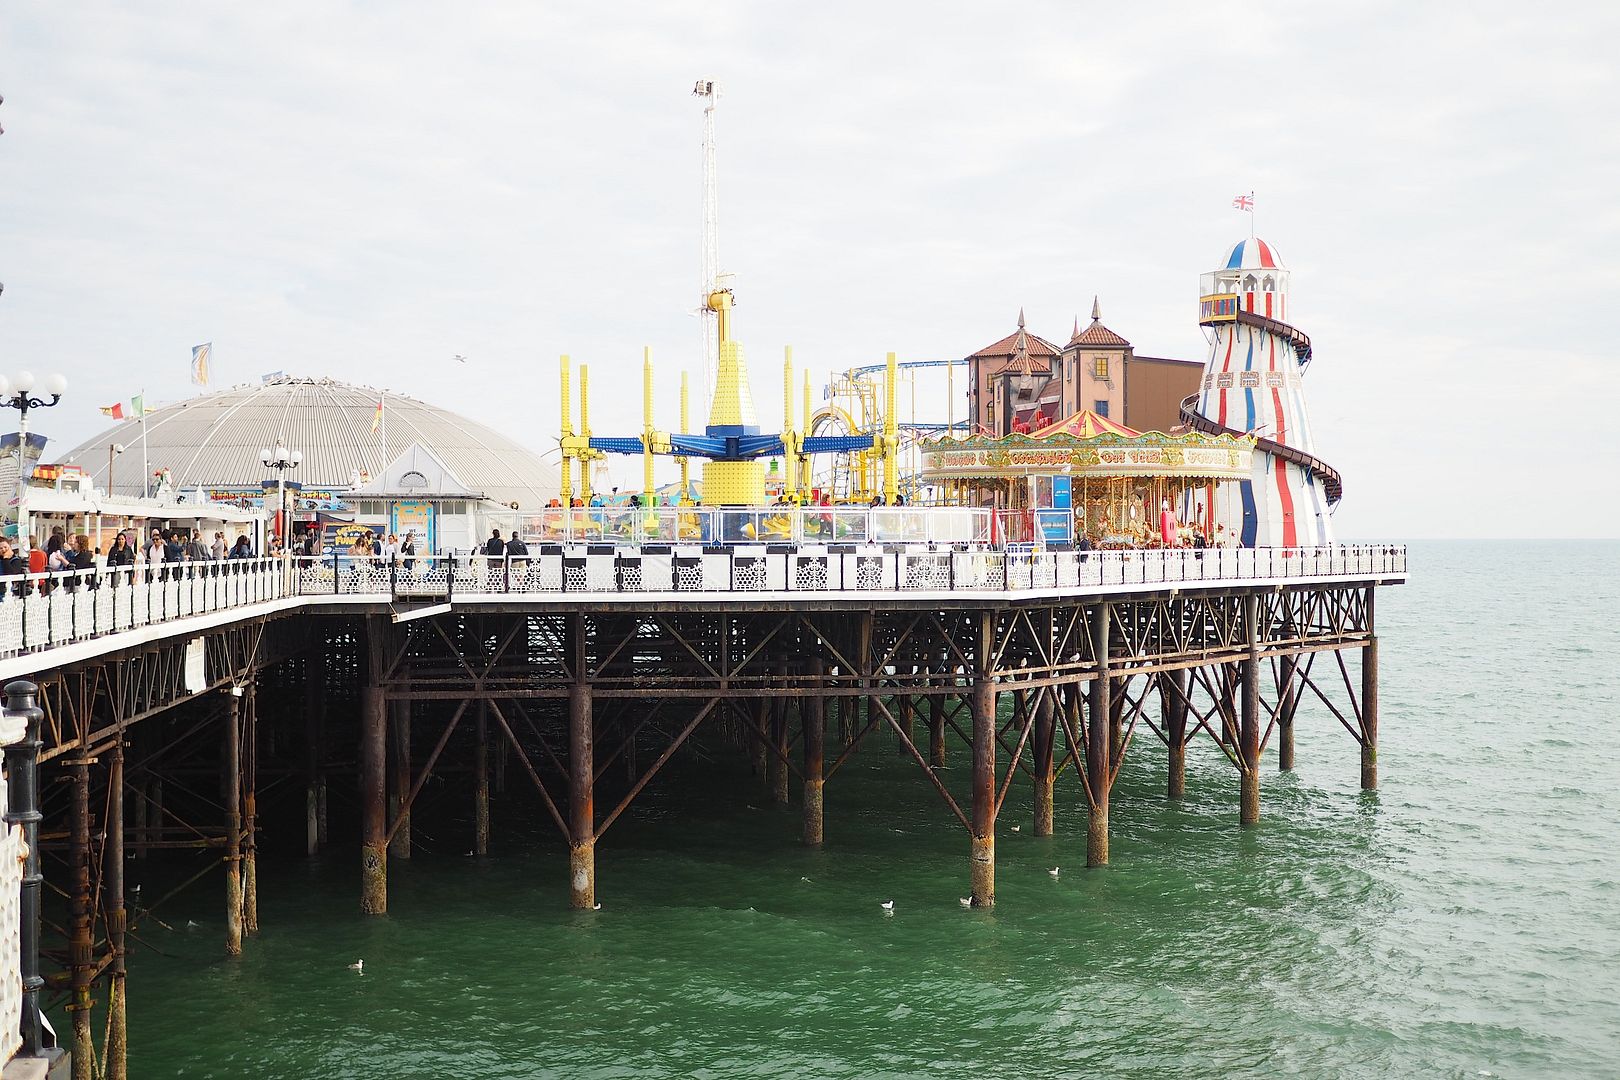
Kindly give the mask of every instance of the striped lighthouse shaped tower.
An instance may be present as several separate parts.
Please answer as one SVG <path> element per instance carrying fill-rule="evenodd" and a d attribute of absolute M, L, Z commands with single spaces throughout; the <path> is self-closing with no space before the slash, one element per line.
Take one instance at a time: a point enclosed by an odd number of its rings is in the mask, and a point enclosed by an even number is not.
<path fill-rule="evenodd" d="M 1248 547 L 1290 547 L 1332 544 L 1331 512 L 1342 490 L 1338 473 L 1316 458 L 1302 380 L 1311 360 L 1311 340 L 1290 323 L 1289 271 L 1273 246 L 1256 237 L 1237 242 L 1218 269 L 1201 276 L 1200 324 L 1208 329 L 1211 346 L 1193 416 L 1184 407 L 1183 420 L 1206 432 L 1254 436 L 1256 441 L 1251 479 L 1226 482 L 1200 500 L 1200 512 Z"/>

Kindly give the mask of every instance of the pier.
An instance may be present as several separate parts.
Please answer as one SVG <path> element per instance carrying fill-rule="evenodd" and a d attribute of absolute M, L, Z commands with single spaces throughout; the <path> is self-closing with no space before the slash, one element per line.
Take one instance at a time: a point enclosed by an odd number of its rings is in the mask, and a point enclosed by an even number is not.
<path fill-rule="evenodd" d="M 813 542 L 820 515 L 803 512 L 784 543 L 539 542 L 527 557 L 305 558 L 40 576 L 10 581 L 0 609 L 0 667 L 10 713 L 26 716 L 38 756 L 45 903 L 43 996 L 67 1002 L 75 1067 L 97 1055 L 94 1032 L 109 1031 L 109 1075 L 121 1076 L 129 923 L 161 916 L 170 896 L 129 896 L 124 870 L 161 851 L 196 852 L 191 887 L 219 890 L 227 954 L 249 948 L 259 925 L 259 853 L 353 844 L 360 868 L 359 910 L 387 913 L 389 861 L 412 857 L 412 824 L 438 832 L 433 806 L 471 807 L 468 848 L 483 855 L 501 823 L 490 811 L 492 788 L 523 784 L 565 845 L 568 905 L 588 910 L 597 903 L 596 849 L 675 755 L 694 747 L 734 765 L 738 798 L 800 802 L 803 844 L 838 848 L 823 818 L 842 766 L 886 734 L 965 833 L 963 878 L 974 906 L 994 905 L 999 813 L 1013 784 L 1031 784 L 1034 834 L 1049 835 L 1058 814 L 1087 815 L 1086 865 L 1107 865 L 1114 777 L 1136 747 L 1164 747 L 1166 798 L 1182 797 L 1188 744 L 1206 735 L 1241 777 L 1234 827 L 1259 824 L 1267 753 L 1291 769 L 1297 718 L 1341 724 L 1357 754 L 1362 788 L 1378 785 L 1376 589 L 1405 580 L 1404 547 L 1236 548 L 1088 551 L 941 540 L 877 540 L 891 529 L 960 529 L 960 510 L 859 511 L 861 542 Z M 780 511 L 763 507 L 704 524 L 712 541 Z"/>

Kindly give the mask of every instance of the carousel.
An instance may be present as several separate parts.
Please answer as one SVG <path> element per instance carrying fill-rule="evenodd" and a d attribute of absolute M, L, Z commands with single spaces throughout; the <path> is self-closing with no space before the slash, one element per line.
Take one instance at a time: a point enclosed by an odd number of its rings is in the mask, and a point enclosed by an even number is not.
<path fill-rule="evenodd" d="M 1097 548 L 1139 548 L 1230 543 L 1233 539 L 1209 532 L 1205 520 L 1184 520 L 1194 503 L 1191 493 L 1202 491 L 1209 495 L 1205 505 L 1214 505 L 1218 486 L 1250 478 L 1255 439 L 1224 434 L 1139 432 L 1088 410 L 1054 423 L 1000 437 L 976 435 L 962 439 L 940 438 L 923 442 L 923 481 L 942 491 L 941 502 L 994 508 L 1006 542 L 1085 540 Z"/>

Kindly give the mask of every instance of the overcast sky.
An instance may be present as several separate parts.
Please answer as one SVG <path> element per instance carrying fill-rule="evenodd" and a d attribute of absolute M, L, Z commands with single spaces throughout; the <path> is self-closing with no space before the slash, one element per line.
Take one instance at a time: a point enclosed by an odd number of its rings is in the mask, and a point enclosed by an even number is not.
<path fill-rule="evenodd" d="M 817 373 L 883 359 L 961 357 L 1011 331 L 1021 306 L 1033 331 L 1061 343 L 1100 293 L 1105 321 L 1147 354 L 1203 360 L 1196 283 L 1250 227 L 1231 197 L 1255 190 L 1259 230 L 1293 269 L 1292 315 L 1317 348 L 1306 382 L 1320 454 L 1345 475 L 1341 537 L 1620 536 L 1619 379 L 1611 308 L 1620 289 L 1620 5 L 1204 4 L 734 4 L 105 3 L 11 0 L 0 13 L 0 370 L 65 371 L 71 394 L 35 423 L 60 454 L 104 426 L 96 408 L 146 388 L 149 403 L 187 396 L 190 346 L 213 341 L 216 388 L 281 370 L 382 386 L 441 404 L 543 449 L 556 446 L 558 353 L 592 365 L 594 431 L 638 434 L 641 346 L 658 361 L 660 427 L 675 427 L 678 370 L 701 367 L 695 306 L 700 245 L 701 109 L 690 88 L 699 76 L 720 81 L 721 265 L 737 274 L 736 333 L 748 352 L 761 420 L 773 431 L 780 414 L 782 346 Z"/>

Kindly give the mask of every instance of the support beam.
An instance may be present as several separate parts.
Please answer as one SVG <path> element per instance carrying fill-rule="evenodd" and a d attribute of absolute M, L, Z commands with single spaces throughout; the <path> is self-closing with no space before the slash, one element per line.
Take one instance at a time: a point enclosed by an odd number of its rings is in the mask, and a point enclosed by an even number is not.
<path fill-rule="evenodd" d="M 223 734 L 222 777 L 226 815 L 226 853 L 224 862 L 226 894 L 226 954 L 239 956 L 242 950 L 243 916 L 242 880 L 241 735 L 241 707 L 243 691 L 241 687 L 230 687 L 226 689 L 227 705 Z"/>
<path fill-rule="evenodd" d="M 1161 721 L 1168 746 L 1168 763 L 1167 796 L 1171 799 L 1182 799 L 1185 795 L 1185 774 L 1188 708 L 1188 676 L 1185 668 L 1159 674 Z"/>
<path fill-rule="evenodd" d="M 774 750 L 768 755 L 767 762 L 769 786 L 772 799 L 777 804 L 786 805 L 789 800 L 789 780 L 787 762 L 787 754 L 789 743 L 787 710 L 788 712 L 788 698 L 780 697 L 771 700 L 771 721 L 769 731 Z"/>
<path fill-rule="evenodd" d="M 1374 624 L 1374 587 L 1369 586 L 1366 590 L 1365 602 L 1368 637 L 1362 652 L 1361 724 L 1362 730 L 1361 765 L 1361 789 L 1374 791 L 1378 785 L 1378 645 Z"/>
<path fill-rule="evenodd" d="M 411 817 L 408 795 L 412 782 L 412 750 L 411 746 L 413 711 L 413 703 L 409 701 L 394 701 L 390 703 L 392 716 L 390 739 L 391 761 L 389 771 L 389 798 L 390 818 L 395 822 L 389 848 L 389 857 L 408 860 L 412 851 Z"/>
<path fill-rule="evenodd" d="M 256 681 L 249 681 L 245 686 L 244 709 L 244 755 L 242 774 L 243 853 L 242 872 L 243 900 L 243 929 L 246 934 L 257 934 L 259 930 L 256 860 L 257 816 L 257 766 L 259 751 L 257 712 Z"/>
<path fill-rule="evenodd" d="M 1055 687 L 1039 693 L 1032 734 L 1032 746 L 1034 783 L 1033 836 L 1048 837 L 1053 834 L 1054 817 L 1053 804 L 1055 727 L 1054 706 Z M 1072 686 L 1065 691 L 1072 692 Z"/>
<path fill-rule="evenodd" d="M 305 807 L 306 854 L 312 856 L 318 853 L 324 830 L 322 826 L 323 762 L 324 665 L 319 648 L 311 648 L 305 653 L 304 666 Z"/>
<path fill-rule="evenodd" d="M 1298 659 L 1294 656 L 1286 656 L 1280 659 L 1280 672 L 1279 699 L 1277 715 L 1278 763 L 1279 771 L 1292 771 L 1295 766 L 1295 728 L 1294 723 L 1298 700 L 1296 680 Z"/>
<path fill-rule="evenodd" d="M 488 855 L 490 829 L 488 742 L 488 701 L 482 698 L 478 704 L 473 766 L 474 821 L 475 831 L 473 851 L 478 856 Z"/>
<path fill-rule="evenodd" d="M 805 664 L 808 672 L 818 683 L 808 695 L 801 697 L 801 713 L 804 769 L 802 805 L 804 844 L 819 848 L 824 843 L 824 787 L 825 705 L 820 678 L 824 672 L 824 662 L 813 658 Z"/>
<path fill-rule="evenodd" d="M 945 716 L 946 698 L 942 693 L 929 696 L 929 758 L 932 768 L 945 768 L 947 763 L 947 755 L 945 739 Z"/>
<path fill-rule="evenodd" d="M 581 678 L 571 685 L 568 702 L 570 783 L 569 810 L 569 827 L 571 835 L 569 871 L 569 907 L 578 910 L 592 910 L 596 901 L 594 848 L 596 833 L 594 814 L 594 762 L 592 701 L 589 684 Z"/>
<path fill-rule="evenodd" d="M 771 729 L 771 699 L 762 697 L 756 700 L 751 706 L 755 711 L 757 730 L 751 732 L 750 750 L 752 775 L 757 778 L 766 791 L 770 791 L 770 770 L 769 761 L 771 750 L 768 740 Z M 739 707 L 745 709 L 751 707 L 746 703 L 741 703 Z"/>
<path fill-rule="evenodd" d="M 897 752 L 902 756 L 909 756 L 909 752 L 905 744 L 906 740 L 914 740 L 915 706 L 915 700 L 910 693 L 905 693 L 896 696 L 891 702 L 899 707 L 896 714 L 900 727 L 906 736 L 904 740 L 897 740 Z"/>
<path fill-rule="evenodd" d="M 1248 653 L 1240 663 L 1240 708 L 1239 747 L 1241 767 L 1241 796 L 1240 823 L 1246 827 L 1258 824 L 1260 816 L 1259 640 L 1258 613 L 1258 596 L 1250 594 L 1243 598 L 1244 610 L 1244 626 L 1248 642 Z"/>
<path fill-rule="evenodd" d="M 69 878 L 71 887 L 69 957 L 72 992 L 68 1007 L 72 1022 L 72 1080 L 92 1080 L 96 1063 L 91 1021 L 92 1002 L 90 992 L 95 973 L 92 932 L 95 902 L 91 888 L 89 777 L 89 760 L 81 758 L 70 763 L 68 778 L 72 786 L 72 807 Z"/>
<path fill-rule="evenodd" d="M 109 790 L 107 836 L 104 846 L 104 887 L 106 895 L 106 920 L 108 943 L 110 954 L 108 990 L 109 1011 L 106 1052 L 106 1080 L 128 1080 L 127 1056 L 128 1036 L 126 998 L 127 979 L 126 964 L 126 942 L 127 916 L 125 904 L 124 736 L 120 735 L 109 752 L 108 784 Z"/>
<path fill-rule="evenodd" d="M 995 879 L 995 829 L 996 703 L 996 684 L 989 672 L 981 672 L 973 687 L 972 696 L 973 751 L 972 764 L 972 784 L 971 899 L 974 906 L 989 907 L 994 905 Z"/>
<path fill-rule="evenodd" d="M 386 784 L 387 724 L 387 701 L 381 686 L 369 685 L 362 688 L 359 724 L 359 762 L 361 818 L 361 907 L 364 914 L 378 915 L 387 913 Z"/>
<path fill-rule="evenodd" d="M 1105 866 L 1109 860 L 1109 798 L 1112 784 L 1110 718 L 1113 714 L 1111 695 L 1113 684 L 1109 662 L 1111 612 L 1109 603 L 1104 601 L 1090 611 L 1090 635 L 1097 672 L 1090 685 L 1086 756 L 1087 782 L 1090 799 L 1087 847 L 1087 867 Z"/>

